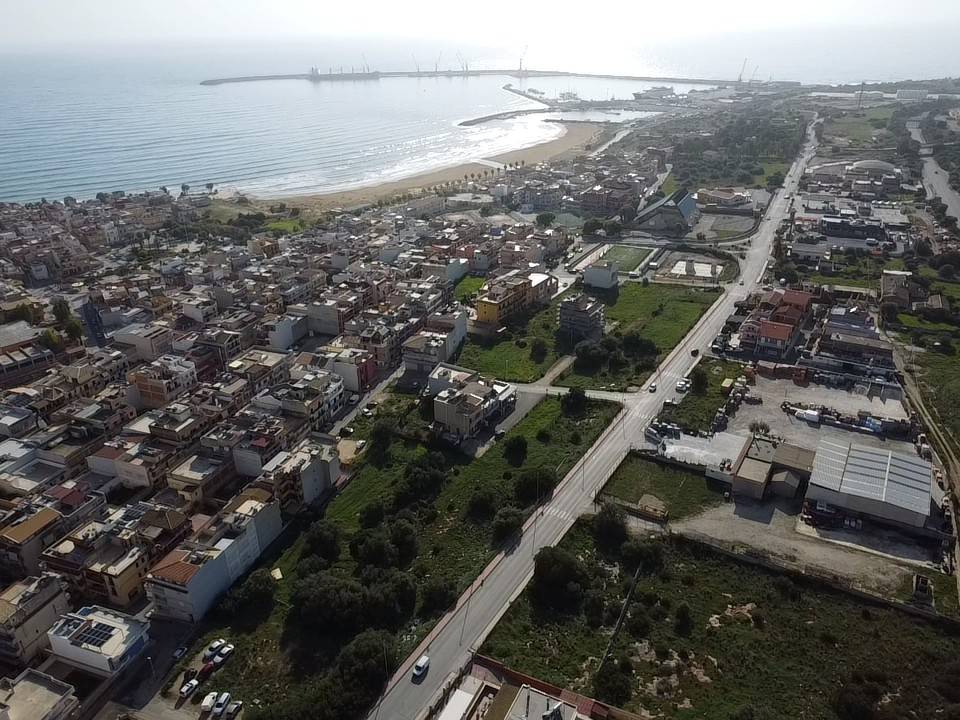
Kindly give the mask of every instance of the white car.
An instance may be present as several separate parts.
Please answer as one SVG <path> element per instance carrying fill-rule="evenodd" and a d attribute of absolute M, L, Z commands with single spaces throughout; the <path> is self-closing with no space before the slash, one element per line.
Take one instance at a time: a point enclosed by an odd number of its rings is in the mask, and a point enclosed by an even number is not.
<path fill-rule="evenodd" d="M 223 692 L 219 697 L 214 705 L 211 713 L 212 717 L 219 717 L 223 715 L 231 700 L 231 695 L 227 692 Z"/>
<path fill-rule="evenodd" d="M 226 639 L 220 638 L 211 643 L 203 653 L 203 660 L 206 661 L 212 659 L 226 643 Z"/>
<path fill-rule="evenodd" d="M 212 691 L 205 696 L 201 704 L 201 712 L 211 712 L 218 698 L 218 694 L 216 691 Z"/>
<path fill-rule="evenodd" d="M 650 393 L 655 393 L 657 390 L 657 384 L 655 383 L 650 383 L 649 387 L 648 389 Z"/>
<path fill-rule="evenodd" d="M 225 716 L 228 718 L 232 718 L 239 714 L 243 706 L 243 701 L 232 701 L 225 711 Z"/>
<path fill-rule="evenodd" d="M 235 649 L 234 645 L 228 644 L 220 648 L 217 654 L 213 659 L 214 665 L 220 666 L 231 656 Z"/>
<path fill-rule="evenodd" d="M 187 698 L 198 688 L 200 683 L 197 679 L 191 679 L 183 685 L 180 689 L 179 694 L 181 698 Z"/>
<path fill-rule="evenodd" d="M 679 392 L 684 392 L 688 389 L 689 381 L 685 380 L 679 380 L 676 384 L 676 390 Z"/>
<path fill-rule="evenodd" d="M 413 668 L 413 677 L 416 678 L 422 677 L 426 672 L 429 666 L 430 658 L 426 655 L 422 655 L 415 664 Z"/>

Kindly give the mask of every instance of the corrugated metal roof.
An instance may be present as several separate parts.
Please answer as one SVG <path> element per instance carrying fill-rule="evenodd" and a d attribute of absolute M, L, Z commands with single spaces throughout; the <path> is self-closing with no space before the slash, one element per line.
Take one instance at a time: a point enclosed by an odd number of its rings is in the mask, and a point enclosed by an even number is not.
<path fill-rule="evenodd" d="M 841 493 L 885 503 L 914 512 L 926 515 L 930 509 L 932 474 L 930 464 L 918 457 L 860 445 L 822 440 L 818 447 L 810 480 L 811 484 Z"/>

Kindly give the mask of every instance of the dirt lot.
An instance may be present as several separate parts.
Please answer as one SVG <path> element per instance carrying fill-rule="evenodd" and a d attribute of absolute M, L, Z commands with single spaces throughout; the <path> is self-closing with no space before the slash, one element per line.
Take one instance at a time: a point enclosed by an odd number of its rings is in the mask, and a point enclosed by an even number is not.
<path fill-rule="evenodd" d="M 864 589 L 886 595 L 894 595 L 914 569 L 885 557 L 824 540 L 796 530 L 799 504 L 785 501 L 771 501 L 760 503 L 739 499 L 706 511 L 699 515 L 672 524 L 672 530 L 682 533 L 699 533 L 721 541 L 743 544 L 759 549 L 786 562 L 826 571 L 851 580 Z"/>
<path fill-rule="evenodd" d="M 696 239 L 698 234 L 702 232 L 708 240 L 724 240 L 741 233 L 749 231 L 753 226 L 753 218 L 748 216 L 712 214 L 703 213 L 696 224 L 687 235 L 687 239 Z"/>
<path fill-rule="evenodd" d="M 914 453 L 913 445 L 908 442 L 886 439 L 868 433 L 854 432 L 824 425 L 812 425 L 781 410 L 780 405 L 784 400 L 825 405 L 850 414 L 855 414 L 860 410 L 869 410 L 878 415 L 896 418 L 907 418 L 907 413 L 898 395 L 870 395 L 812 384 L 805 387 L 796 385 L 791 380 L 774 380 L 758 377 L 755 385 L 750 388 L 750 393 L 763 399 L 762 404 L 743 404 L 727 428 L 728 432 L 748 433 L 750 423 L 755 420 L 766 422 L 774 434 L 788 439 L 795 444 L 814 450 L 823 438 L 847 442 L 853 441 L 872 447 L 880 447 L 910 454 Z"/>

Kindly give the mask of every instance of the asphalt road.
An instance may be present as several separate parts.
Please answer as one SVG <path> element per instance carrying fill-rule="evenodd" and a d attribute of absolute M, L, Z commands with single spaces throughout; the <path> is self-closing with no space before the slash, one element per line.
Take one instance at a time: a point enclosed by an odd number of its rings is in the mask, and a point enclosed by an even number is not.
<path fill-rule="evenodd" d="M 736 303 L 759 284 L 768 261 L 775 229 L 787 214 L 803 168 L 813 155 L 814 143 L 812 131 L 805 149 L 785 178 L 785 188 L 774 197 L 742 263 L 743 286 L 732 285 L 664 361 L 650 381 L 658 383 L 658 391 L 632 394 L 598 393 L 625 402 L 624 409 L 591 449 L 572 469 L 557 488 L 552 498 L 527 521 L 518 544 L 508 553 L 498 555 L 460 599 L 456 607 L 438 623 L 434 630 L 404 663 L 387 685 L 384 695 L 370 713 L 370 719 L 382 717 L 389 720 L 413 720 L 423 715 L 458 669 L 464 665 L 532 576 L 534 557 L 539 549 L 558 543 L 577 518 L 592 506 L 594 497 L 620 463 L 634 443 L 639 444 L 643 431 L 658 411 L 664 399 L 671 395 L 676 380 L 685 376 L 696 362 L 690 350 L 708 348 Z M 430 669 L 418 684 L 411 681 L 411 666 L 422 653 L 430 656 Z M 538 386 L 537 391 L 558 394 L 566 389 Z"/>
<path fill-rule="evenodd" d="M 923 167 L 922 171 L 923 183 L 929 197 L 939 196 L 947 206 L 947 214 L 960 218 L 960 193 L 951 188 L 949 182 L 949 175 L 933 157 L 927 156 L 922 158 L 923 162 Z M 919 125 L 919 121 L 923 116 L 911 119 L 908 129 L 913 139 L 921 144 L 925 144 L 925 140 Z"/>

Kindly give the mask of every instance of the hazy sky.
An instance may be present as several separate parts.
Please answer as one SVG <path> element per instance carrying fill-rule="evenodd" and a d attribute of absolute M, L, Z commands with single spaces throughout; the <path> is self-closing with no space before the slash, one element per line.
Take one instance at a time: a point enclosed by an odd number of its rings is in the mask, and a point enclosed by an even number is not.
<path fill-rule="evenodd" d="M 765 0 L 646 2 L 639 0 L 611 0 L 595 5 L 567 0 L 482 0 L 476 3 L 451 0 L 364 0 L 357 2 L 317 0 L 0 0 L 0 46 L 13 49 L 112 45 L 143 42 L 162 43 L 214 38 L 225 41 L 255 38 L 387 35 L 400 38 L 425 38 L 452 43 L 497 44 L 528 41 L 537 44 L 547 42 L 620 43 L 640 41 L 655 45 L 675 38 L 766 30 L 826 28 L 896 28 L 903 32 L 920 32 L 923 26 L 960 29 L 960 2 L 956 0 L 913 0 L 907 4 L 869 0 L 806 0 L 794 3 Z"/>

